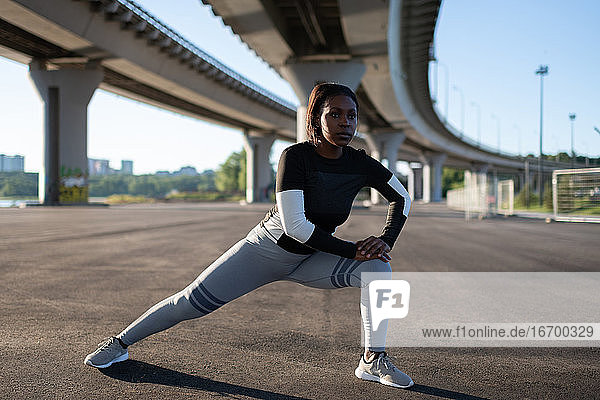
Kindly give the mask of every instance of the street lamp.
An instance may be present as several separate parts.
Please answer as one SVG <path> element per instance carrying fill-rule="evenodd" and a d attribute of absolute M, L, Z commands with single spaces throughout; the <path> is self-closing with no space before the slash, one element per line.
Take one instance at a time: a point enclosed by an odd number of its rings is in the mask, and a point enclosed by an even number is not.
<path fill-rule="evenodd" d="M 535 73 L 540 76 L 540 147 L 538 160 L 539 196 L 539 205 L 542 206 L 543 204 L 543 189 L 542 166 L 542 149 L 543 127 L 543 77 L 548 74 L 548 65 L 540 65 Z"/>
<path fill-rule="evenodd" d="M 492 119 L 496 119 L 497 125 L 497 143 L 498 153 L 500 153 L 501 142 L 500 127 L 500 119 L 495 115 L 493 114 L 491 115 Z"/>
<path fill-rule="evenodd" d="M 515 124 L 514 123 L 513 128 L 517 132 L 518 144 L 518 151 L 519 157 L 521 154 L 521 131 L 519 127 Z"/>
<path fill-rule="evenodd" d="M 481 109 L 478 103 L 471 101 L 470 104 L 472 107 L 476 107 L 478 112 L 477 129 L 478 145 L 481 146 Z"/>
<path fill-rule="evenodd" d="M 457 91 L 460 94 L 461 98 L 461 137 L 462 137 L 464 133 L 464 129 L 465 109 L 465 102 L 464 95 L 461 89 L 455 85 L 453 85 L 453 90 Z"/>
<path fill-rule="evenodd" d="M 599 134 L 600 134 L 600 129 L 598 129 L 598 128 L 594 126 L 594 130 Z"/>
<path fill-rule="evenodd" d="M 576 118 L 576 114 L 574 113 L 569 113 L 569 118 L 571 122 L 571 167 L 574 168 L 575 159 L 574 146 L 574 122 Z"/>

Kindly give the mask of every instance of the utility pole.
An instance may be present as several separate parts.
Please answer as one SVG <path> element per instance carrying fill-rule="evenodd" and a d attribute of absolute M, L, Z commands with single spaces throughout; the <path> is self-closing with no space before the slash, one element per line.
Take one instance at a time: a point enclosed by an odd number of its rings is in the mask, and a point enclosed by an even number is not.
<path fill-rule="evenodd" d="M 525 204 L 526 208 L 530 207 L 529 201 L 530 181 L 529 176 L 530 178 L 529 167 L 529 161 L 526 157 L 525 162 L 525 191 L 526 195 Z"/>
<path fill-rule="evenodd" d="M 543 187 L 542 164 L 542 149 L 543 127 L 543 77 L 548 74 L 548 65 L 540 65 L 538 69 L 534 72 L 540 76 L 540 145 L 538 161 L 539 197 L 539 205 L 543 207 Z"/>
<path fill-rule="evenodd" d="M 477 129 L 478 145 L 480 148 L 481 144 L 481 109 L 478 103 L 471 101 L 471 103 L 470 103 L 472 107 L 477 107 L 477 112 L 478 110 L 477 117 Z"/>
<path fill-rule="evenodd" d="M 576 114 L 574 113 L 569 113 L 569 118 L 571 122 L 571 168 L 574 168 L 575 161 L 574 142 L 574 122 L 576 118 Z"/>
<path fill-rule="evenodd" d="M 500 153 L 501 138 L 500 127 L 500 120 L 495 114 L 491 114 L 491 118 L 496 120 L 497 124 L 497 152 Z"/>
<path fill-rule="evenodd" d="M 457 91 L 460 94 L 461 98 L 461 139 L 464 134 L 464 130 L 465 112 L 465 100 L 464 95 L 461 89 L 455 85 L 453 85 L 453 90 Z"/>
<path fill-rule="evenodd" d="M 518 144 L 518 151 L 519 157 L 521 154 L 521 132 L 520 127 L 515 124 L 514 123 L 513 127 L 515 130 L 517 134 Z"/>

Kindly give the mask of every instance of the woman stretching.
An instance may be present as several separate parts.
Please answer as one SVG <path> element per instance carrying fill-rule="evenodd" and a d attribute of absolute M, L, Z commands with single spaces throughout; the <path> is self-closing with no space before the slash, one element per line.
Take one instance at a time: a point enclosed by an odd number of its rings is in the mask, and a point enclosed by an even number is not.
<path fill-rule="evenodd" d="M 332 289 L 347 287 L 364 287 L 369 283 L 361 279 L 361 272 L 381 272 L 391 276 L 390 258 L 389 253 L 407 218 L 411 201 L 406 190 L 391 172 L 361 150 L 348 146 L 356 131 L 358 116 L 358 103 L 354 92 L 346 86 L 330 83 L 316 85 L 311 94 L 307 110 L 306 127 L 309 141 L 293 145 L 284 150 L 279 161 L 276 183 L 276 204 L 250 233 L 221 256 L 206 269 L 186 288 L 153 306 L 119 334 L 106 340 L 92 353 L 85 358 L 84 363 L 97 368 L 104 368 L 128 358 L 127 347 L 153 334 L 171 327 L 182 321 L 204 316 L 233 300 L 270 282 L 286 280 L 317 288 Z M 356 377 L 406 389 L 414 384 L 411 378 L 395 367 L 384 350 L 387 324 L 384 320 L 375 332 L 372 327 L 368 296 L 362 295 L 360 307 L 365 336 L 365 350 L 355 371 Z M 332 234 L 349 216 L 354 198 L 363 187 L 375 187 L 389 202 L 388 216 L 381 235 L 368 237 L 355 243 L 337 238 Z"/>

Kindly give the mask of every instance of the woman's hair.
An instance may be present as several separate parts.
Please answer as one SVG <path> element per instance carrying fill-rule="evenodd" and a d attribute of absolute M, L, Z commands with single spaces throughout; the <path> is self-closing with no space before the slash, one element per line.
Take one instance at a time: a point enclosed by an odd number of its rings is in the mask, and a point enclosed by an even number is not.
<path fill-rule="evenodd" d="M 312 144 L 317 145 L 318 141 L 322 134 L 322 131 L 320 125 L 320 119 L 323 109 L 329 100 L 338 95 L 344 95 L 352 99 L 356 105 L 357 113 L 358 111 L 358 102 L 355 93 L 348 87 L 340 84 L 332 83 L 320 83 L 315 86 L 310 94 L 306 116 L 306 130 L 308 139 Z"/>

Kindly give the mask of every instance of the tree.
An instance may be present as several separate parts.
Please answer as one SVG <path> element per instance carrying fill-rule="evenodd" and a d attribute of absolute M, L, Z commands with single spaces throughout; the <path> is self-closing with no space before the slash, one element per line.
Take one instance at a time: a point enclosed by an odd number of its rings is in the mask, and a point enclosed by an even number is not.
<path fill-rule="evenodd" d="M 230 193 L 240 193 L 245 190 L 246 160 L 246 156 L 245 149 L 241 151 L 232 153 L 223 164 L 220 165 L 215 174 L 215 184 L 218 191 Z"/>
<path fill-rule="evenodd" d="M 212 192 L 216 191 L 215 180 L 215 172 L 209 169 L 201 173 L 199 177 L 199 182 L 196 187 L 197 191 L 202 192 Z"/>
<path fill-rule="evenodd" d="M 443 167 L 442 174 L 442 187 L 443 197 L 446 197 L 447 191 L 453 189 L 459 188 L 464 186 L 464 170 L 456 169 L 455 168 Z"/>
<path fill-rule="evenodd" d="M 533 188 L 527 183 L 521 190 L 514 198 L 514 206 L 518 208 L 527 208 L 538 203 L 539 197 L 535 194 Z M 528 194 L 529 198 L 526 198 Z"/>
<path fill-rule="evenodd" d="M 166 193 L 162 193 L 158 179 L 156 177 L 149 175 L 142 175 L 144 176 L 135 177 L 137 178 L 129 183 L 128 190 L 129 194 L 136 195 L 144 195 L 154 197 Z"/>
<path fill-rule="evenodd" d="M 0 196 L 38 196 L 38 173 L 12 172 L 0 172 Z"/>

